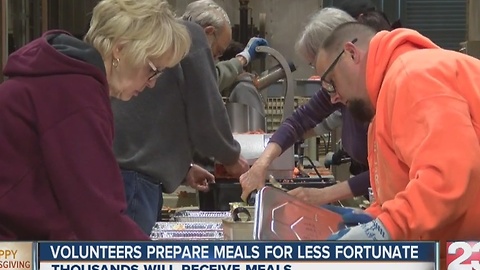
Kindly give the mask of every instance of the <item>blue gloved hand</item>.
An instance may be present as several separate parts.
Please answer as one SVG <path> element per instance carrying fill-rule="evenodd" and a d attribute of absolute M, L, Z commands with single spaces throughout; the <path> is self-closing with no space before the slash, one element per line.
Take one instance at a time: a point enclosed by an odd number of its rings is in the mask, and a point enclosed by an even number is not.
<path fill-rule="evenodd" d="M 375 219 L 370 222 L 341 230 L 337 232 L 332 234 L 327 240 L 361 240 L 365 241 L 376 240 L 392 240 L 388 232 L 382 223 L 379 219 Z"/>
<path fill-rule="evenodd" d="M 239 55 L 243 56 L 246 60 L 247 61 L 246 65 L 247 64 L 252 60 L 253 60 L 257 57 L 259 53 L 255 51 L 258 46 L 268 46 L 268 42 L 265 39 L 261 38 L 253 37 L 255 38 L 251 38 L 245 48 L 241 53 L 237 54 L 237 56 Z"/>
<path fill-rule="evenodd" d="M 355 226 L 369 222 L 373 220 L 373 217 L 369 215 L 369 214 L 358 208 L 342 207 L 331 205 L 324 205 L 322 207 L 333 212 L 338 214 L 342 216 L 343 222 L 340 227 L 343 228 L 345 224 L 345 226 Z"/>

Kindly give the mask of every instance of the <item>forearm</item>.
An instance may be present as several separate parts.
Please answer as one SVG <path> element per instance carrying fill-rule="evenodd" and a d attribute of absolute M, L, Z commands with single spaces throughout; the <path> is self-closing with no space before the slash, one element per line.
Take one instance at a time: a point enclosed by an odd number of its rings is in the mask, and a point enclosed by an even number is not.
<path fill-rule="evenodd" d="M 308 130 L 304 133 L 303 138 L 304 140 L 315 136 L 317 135 L 314 129 L 309 129 L 311 130 Z"/>
<path fill-rule="evenodd" d="M 236 80 L 238 76 L 243 70 L 243 63 L 241 59 L 245 59 L 242 57 L 237 57 L 229 60 L 218 62 L 216 65 L 217 81 L 218 87 L 220 92 L 222 92 L 230 87 Z"/>
<path fill-rule="evenodd" d="M 276 143 L 271 142 L 267 144 L 267 146 L 263 152 L 254 164 L 254 166 L 256 166 L 260 167 L 264 169 L 267 169 L 275 159 L 276 158 L 282 153 L 282 150 L 280 146 Z"/>
<path fill-rule="evenodd" d="M 322 197 L 322 201 L 333 202 L 340 200 L 352 198 L 353 194 L 348 183 L 348 181 L 344 181 L 337 184 L 327 187 L 324 188 L 320 190 L 322 192 L 322 196 L 318 197 Z"/>
<path fill-rule="evenodd" d="M 247 65 L 247 60 L 245 59 L 246 58 L 240 55 L 236 56 L 235 59 L 237 59 L 242 65 L 243 66 Z"/>
<path fill-rule="evenodd" d="M 293 145 L 299 138 L 303 138 L 305 133 L 315 127 L 315 125 L 319 123 L 338 108 L 331 103 L 329 97 L 322 91 L 318 91 L 306 104 L 297 108 L 293 114 L 284 121 L 273 135 L 270 141 L 278 144 L 282 149 L 284 151 Z"/>

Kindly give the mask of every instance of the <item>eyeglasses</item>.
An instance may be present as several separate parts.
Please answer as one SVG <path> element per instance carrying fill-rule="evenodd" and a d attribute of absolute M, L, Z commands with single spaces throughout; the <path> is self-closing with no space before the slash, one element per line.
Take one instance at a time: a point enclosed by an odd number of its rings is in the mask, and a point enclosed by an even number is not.
<path fill-rule="evenodd" d="M 326 76 L 333 70 L 335 66 L 339 61 L 345 50 L 343 49 L 335 59 L 332 63 L 323 74 L 321 77 L 321 83 L 322 89 L 324 89 L 328 94 L 332 95 L 336 94 L 336 91 L 334 83 L 326 80 Z M 359 40 L 356 38 L 351 41 L 352 44 L 354 44 Z"/>
<path fill-rule="evenodd" d="M 222 42 L 220 42 L 216 34 L 217 30 L 216 30 L 212 32 L 213 38 L 212 44 L 211 46 L 212 56 L 213 56 L 215 60 L 217 60 L 222 57 L 227 48 L 229 44 L 222 46 Z"/>
<path fill-rule="evenodd" d="M 157 78 L 164 72 L 160 70 L 150 61 L 148 61 L 148 63 L 150 66 L 153 72 L 153 73 L 148 79 L 148 81 L 152 81 L 157 79 Z"/>

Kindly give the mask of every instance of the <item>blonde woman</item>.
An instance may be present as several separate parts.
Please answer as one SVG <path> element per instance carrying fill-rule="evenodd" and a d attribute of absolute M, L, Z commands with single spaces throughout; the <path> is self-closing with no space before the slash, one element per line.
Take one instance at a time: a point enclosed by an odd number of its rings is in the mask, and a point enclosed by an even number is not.
<path fill-rule="evenodd" d="M 137 95 L 147 87 L 153 87 L 164 68 L 176 65 L 188 52 L 191 43 L 187 29 L 176 20 L 165 0 L 102 0 L 94 9 L 90 28 L 83 42 L 62 31 L 50 31 L 15 52 L 9 58 L 3 73 L 10 78 L 0 85 L 0 218 L 0 240 L 147 240 L 148 236 L 124 213 L 126 205 L 124 187 L 118 166 L 112 151 L 113 131 L 113 119 L 110 103 L 110 96 L 126 101 Z"/>

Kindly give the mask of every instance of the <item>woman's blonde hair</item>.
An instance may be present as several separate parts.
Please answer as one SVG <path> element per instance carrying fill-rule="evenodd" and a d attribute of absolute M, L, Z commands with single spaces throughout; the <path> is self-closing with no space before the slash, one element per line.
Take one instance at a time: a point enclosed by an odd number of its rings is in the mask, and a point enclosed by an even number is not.
<path fill-rule="evenodd" d="M 177 19 L 171 10 L 166 0 L 102 0 L 94 8 L 89 30 L 85 37 L 85 41 L 95 47 L 101 54 L 105 58 L 110 56 L 113 52 L 114 45 L 119 43 L 122 47 L 122 60 L 135 67 L 145 64 L 150 59 L 163 59 L 168 60 L 167 67 L 171 67 L 177 64 L 188 53 L 191 43 L 190 36 L 185 26 Z"/>

